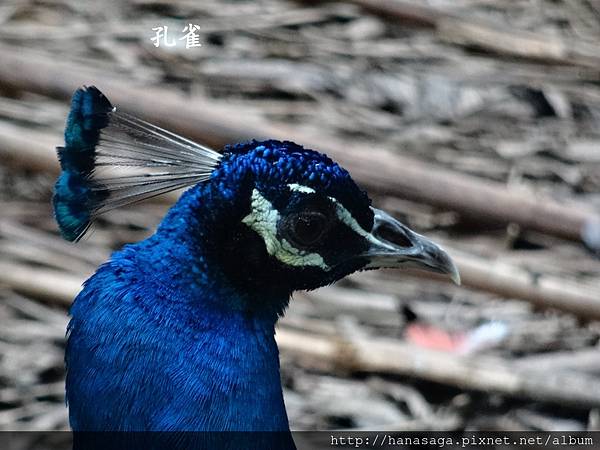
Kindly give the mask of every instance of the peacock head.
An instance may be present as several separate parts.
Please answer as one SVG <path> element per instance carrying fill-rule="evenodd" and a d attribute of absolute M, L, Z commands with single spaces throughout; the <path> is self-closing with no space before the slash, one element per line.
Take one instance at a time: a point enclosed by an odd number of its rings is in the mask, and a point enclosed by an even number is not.
<path fill-rule="evenodd" d="M 220 264 L 230 279 L 246 288 L 256 289 L 265 292 L 275 287 L 288 291 L 313 289 L 332 283 L 357 270 L 390 267 L 413 267 L 450 275 L 454 281 L 459 282 L 458 271 L 447 253 L 431 241 L 413 231 L 386 213 L 371 206 L 371 201 L 365 192 L 357 186 L 348 172 L 325 155 L 290 142 L 271 141 L 254 141 L 227 147 L 219 164 L 213 172 L 209 181 L 211 205 L 215 205 L 212 214 L 219 221 L 213 225 L 214 234 L 211 239 Z"/>
<path fill-rule="evenodd" d="M 447 253 L 431 241 L 416 233 L 384 212 L 373 207 L 366 193 L 357 186 L 347 171 L 326 156 L 290 142 L 254 141 L 226 147 L 222 154 L 117 110 L 97 88 L 80 88 L 74 95 L 65 131 L 65 146 L 58 149 L 62 172 L 56 184 L 54 199 L 55 214 L 63 236 L 69 240 L 77 240 L 87 231 L 94 218 L 105 211 L 182 187 L 195 185 L 172 210 L 158 232 L 176 232 L 182 223 L 187 224 L 187 232 L 203 242 L 199 248 L 212 254 L 212 258 L 233 283 L 260 292 L 312 289 L 332 283 L 357 270 L 402 267 L 413 267 L 449 275 L 455 282 L 459 281 L 458 271 Z"/>

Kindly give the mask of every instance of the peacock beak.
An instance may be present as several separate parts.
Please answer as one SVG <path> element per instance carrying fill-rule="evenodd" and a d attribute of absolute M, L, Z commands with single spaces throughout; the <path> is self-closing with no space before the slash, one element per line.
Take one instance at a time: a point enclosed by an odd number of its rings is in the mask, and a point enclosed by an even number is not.
<path fill-rule="evenodd" d="M 425 237 L 414 232 L 400 222 L 381 210 L 372 207 L 374 215 L 374 223 L 372 231 L 366 237 L 369 242 L 369 248 L 362 256 L 366 257 L 369 262 L 365 268 L 396 268 L 403 267 L 415 268 L 448 275 L 454 283 L 460 285 L 460 277 L 458 269 L 448 254 L 439 246 Z"/>

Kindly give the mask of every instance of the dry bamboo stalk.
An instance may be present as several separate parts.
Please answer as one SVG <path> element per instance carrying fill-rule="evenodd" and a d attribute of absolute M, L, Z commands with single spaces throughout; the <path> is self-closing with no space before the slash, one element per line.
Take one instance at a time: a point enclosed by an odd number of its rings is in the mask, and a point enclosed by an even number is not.
<path fill-rule="evenodd" d="M 551 308 L 571 313 L 585 320 L 600 320 L 600 293 L 597 287 L 585 286 L 546 275 L 534 275 L 524 269 L 500 262 L 493 262 L 477 256 L 446 248 L 459 267 L 464 286 L 482 290 L 507 298 L 515 298 L 527 301 L 541 308 Z M 83 279 L 76 276 L 70 276 L 58 271 L 33 267 L 0 261 L 0 282 L 27 294 L 54 300 L 67 305 L 79 290 Z M 409 271 L 408 273 L 421 277 L 444 280 L 446 279 L 426 272 Z M 59 281 L 53 282 L 53 276 Z M 33 285 L 29 280 L 34 280 Z"/>
<path fill-rule="evenodd" d="M 600 374 L 600 348 L 595 347 L 575 350 L 563 351 L 530 355 L 516 359 L 514 362 L 518 368 L 541 370 L 550 372 L 563 371 L 585 372 L 587 373 Z"/>
<path fill-rule="evenodd" d="M 279 328 L 276 336 L 280 349 L 297 357 L 302 364 L 311 365 L 319 369 L 326 367 L 337 370 L 385 373 L 408 376 L 466 389 L 472 389 L 499 393 L 514 397 L 525 397 L 536 400 L 569 405 L 580 408 L 595 407 L 600 406 L 600 378 L 572 373 L 549 373 L 545 371 L 523 370 L 506 361 L 480 356 L 468 357 L 422 348 L 398 340 L 369 338 L 335 339 Z"/>
<path fill-rule="evenodd" d="M 0 285 L 5 285 L 21 293 L 37 298 L 41 298 L 51 302 L 58 303 L 68 307 L 81 289 L 83 278 L 78 276 L 68 275 L 61 271 L 47 269 L 35 268 L 12 262 L 0 261 Z"/>
<path fill-rule="evenodd" d="M 545 275 L 534 274 L 518 267 L 498 262 L 491 262 L 482 258 L 453 251 L 451 255 L 458 265 L 464 284 L 470 287 L 494 293 L 506 298 L 517 298 L 525 300 L 539 307 L 556 309 L 568 312 L 585 319 L 600 320 L 600 291 L 595 286 L 588 286 Z"/>
<path fill-rule="evenodd" d="M 600 222 L 595 212 L 581 205 L 564 205 L 547 198 L 537 198 L 531 195 L 508 189 L 504 185 L 475 177 L 454 173 L 448 170 L 382 150 L 358 148 L 350 144 L 300 132 L 292 128 L 268 124 L 244 114 L 197 99 L 190 101 L 182 95 L 163 88 L 148 89 L 102 71 L 79 67 L 71 63 L 50 58 L 47 54 L 0 46 L 3 62 L 0 66 L 0 84 L 64 98 L 68 98 L 76 88 L 83 84 L 97 84 L 115 102 L 128 111 L 206 144 L 219 148 L 224 144 L 255 138 L 290 139 L 302 144 L 328 153 L 349 169 L 360 183 L 373 190 L 457 211 L 466 217 L 472 217 L 479 221 L 492 221 L 500 224 L 517 223 L 525 229 L 531 229 L 579 241 L 585 224 Z"/>
<path fill-rule="evenodd" d="M 0 122 L 0 153 L 2 164 L 18 167 L 25 168 L 29 170 L 50 172 L 56 175 L 59 171 L 59 163 L 56 155 L 55 148 L 62 140 L 62 136 L 54 136 L 50 133 L 35 131 L 5 122 Z"/>
<path fill-rule="evenodd" d="M 479 356 L 471 358 L 420 348 L 400 341 L 388 339 L 375 339 L 359 336 L 350 341 L 339 338 L 328 338 L 318 335 L 284 329 L 279 329 L 277 335 L 278 342 L 282 349 L 298 356 L 303 364 L 321 368 L 332 366 L 339 369 L 390 373 L 416 377 L 464 388 L 492 391 L 514 396 L 523 396 L 543 401 L 563 403 L 579 407 L 600 406 L 600 380 L 594 377 L 564 373 L 551 373 L 520 369 L 517 365 Z M 81 278 L 76 276 L 67 276 L 60 272 L 0 262 L 0 283 L 27 294 L 68 305 L 80 290 Z"/>
<path fill-rule="evenodd" d="M 505 298 L 516 298 L 527 301 L 538 307 L 546 309 L 555 309 L 571 313 L 586 320 L 600 320 L 600 290 L 596 286 L 577 283 L 552 276 L 532 273 L 517 266 L 487 259 L 455 250 L 449 249 L 445 246 L 460 270 L 463 285 L 469 287 L 496 294 Z M 424 272 L 410 272 L 417 277 L 432 278 L 447 281 L 442 277 Z"/>
<path fill-rule="evenodd" d="M 600 320 L 600 294 L 597 289 L 591 286 L 586 287 L 566 282 L 555 277 L 543 276 L 536 278 L 524 270 L 507 264 L 492 264 L 480 258 L 453 251 L 449 251 L 459 266 L 465 285 L 495 293 L 504 297 L 517 298 L 528 301 L 542 308 L 551 308 L 568 312 L 587 320 Z M 4 284 L 20 292 L 60 303 L 68 306 L 79 291 L 84 278 L 74 275 L 67 275 L 63 272 L 47 269 L 34 268 L 24 265 L 0 261 L 0 284 Z"/>
<path fill-rule="evenodd" d="M 422 3 L 417 4 L 398 0 L 346 0 L 386 19 L 435 29 L 443 40 L 467 47 L 476 47 L 492 53 L 512 56 L 550 63 L 567 64 L 600 70 L 600 47 L 596 43 L 577 39 L 558 38 L 518 29 L 477 18 L 456 15 Z M 303 0 L 308 3 L 323 3 L 327 0 Z"/>

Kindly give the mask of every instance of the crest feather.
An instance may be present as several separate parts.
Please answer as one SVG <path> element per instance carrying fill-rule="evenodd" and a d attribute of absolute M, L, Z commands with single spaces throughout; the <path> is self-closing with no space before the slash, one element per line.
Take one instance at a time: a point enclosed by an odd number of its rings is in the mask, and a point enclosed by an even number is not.
<path fill-rule="evenodd" d="M 65 146 L 57 148 L 62 171 L 56 184 L 53 200 L 55 215 L 62 234 L 67 240 L 76 241 L 85 234 L 94 218 L 107 211 L 207 180 L 220 161 L 222 154 L 130 115 L 117 110 L 99 90 L 93 86 L 80 88 L 74 93 L 65 131 Z"/>

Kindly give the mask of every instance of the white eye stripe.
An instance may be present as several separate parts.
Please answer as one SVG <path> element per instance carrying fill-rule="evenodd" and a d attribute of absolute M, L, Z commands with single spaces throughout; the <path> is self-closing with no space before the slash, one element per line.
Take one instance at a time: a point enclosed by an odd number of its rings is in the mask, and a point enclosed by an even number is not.
<path fill-rule="evenodd" d="M 339 220 L 344 223 L 349 227 L 356 233 L 363 237 L 368 239 L 371 234 L 364 230 L 353 217 L 349 211 L 339 202 L 334 197 L 328 196 L 328 198 L 331 202 L 335 204 L 336 208 L 336 213 Z M 316 193 L 315 189 L 299 184 L 294 183 L 292 184 L 288 184 L 288 187 L 293 191 L 310 194 Z"/>
<path fill-rule="evenodd" d="M 347 209 L 334 197 L 328 196 L 328 198 L 336 207 L 336 213 L 339 220 L 360 236 L 377 245 L 393 250 L 395 249 L 388 244 L 374 237 L 371 233 L 364 230 Z M 311 194 L 316 193 L 315 189 L 295 183 L 287 186 L 293 191 Z"/>
<path fill-rule="evenodd" d="M 309 194 L 313 194 L 317 192 L 312 188 L 298 184 L 294 183 L 292 184 L 287 184 L 290 189 L 290 190 Z"/>
<path fill-rule="evenodd" d="M 327 197 L 336 205 L 336 212 L 338 219 L 356 233 L 371 242 L 378 245 L 391 250 L 396 250 L 393 246 L 381 241 L 375 237 L 372 233 L 365 231 L 347 209 L 339 202 L 333 197 Z"/>
<path fill-rule="evenodd" d="M 257 189 L 253 189 L 251 197 L 251 212 L 241 220 L 262 237 L 264 241 L 268 253 L 276 258 L 285 264 L 293 266 L 316 266 L 326 271 L 331 270 L 318 253 L 309 253 L 296 248 L 285 239 L 278 239 L 277 234 L 277 225 L 280 218 L 280 214 L 273 206 Z"/>

